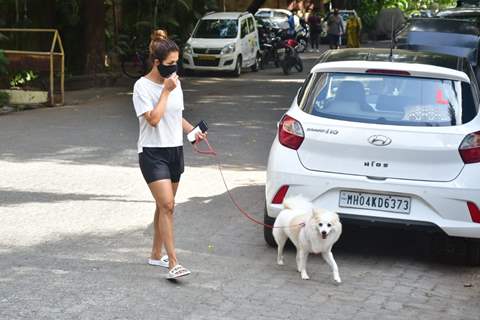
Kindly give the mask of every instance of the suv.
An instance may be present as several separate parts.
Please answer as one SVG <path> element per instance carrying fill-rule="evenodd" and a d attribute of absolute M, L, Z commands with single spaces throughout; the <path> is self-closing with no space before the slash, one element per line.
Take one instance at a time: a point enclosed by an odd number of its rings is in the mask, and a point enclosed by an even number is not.
<path fill-rule="evenodd" d="M 267 171 L 265 224 L 272 224 L 282 208 L 283 198 L 301 194 L 316 206 L 338 212 L 342 220 L 363 224 L 387 224 L 407 228 L 419 228 L 429 232 L 434 230 L 452 237 L 466 238 L 468 257 L 472 264 L 480 264 L 480 147 L 479 91 L 473 69 L 465 58 L 447 55 L 403 50 L 373 49 L 328 50 L 313 69 L 289 109 L 279 122 L 277 135 L 270 150 Z M 265 241 L 273 245 L 272 230 L 264 227 Z"/>
<path fill-rule="evenodd" d="M 209 13 L 199 20 L 191 36 L 184 47 L 183 56 L 183 68 L 187 71 L 203 70 L 216 71 L 230 71 L 236 76 L 240 76 L 242 68 L 249 67 L 254 71 L 258 71 L 258 66 L 260 54 L 259 39 L 256 23 L 252 14 L 248 13 L 233 12 Z"/>

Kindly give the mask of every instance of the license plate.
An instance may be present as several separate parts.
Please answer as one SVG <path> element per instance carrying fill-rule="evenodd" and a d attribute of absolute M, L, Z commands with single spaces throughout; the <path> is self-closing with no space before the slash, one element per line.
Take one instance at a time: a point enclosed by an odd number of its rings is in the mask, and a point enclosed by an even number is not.
<path fill-rule="evenodd" d="M 216 60 L 216 57 L 212 55 L 200 55 L 199 54 L 198 59 L 202 60 L 211 61 Z"/>
<path fill-rule="evenodd" d="M 379 194 L 350 191 L 340 191 L 339 200 L 339 207 L 348 208 L 355 208 L 371 210 L 384 211 L 406 214 L 410 214 L 411 201 L 411 197 L 399 196 L 395 195 Z"/>

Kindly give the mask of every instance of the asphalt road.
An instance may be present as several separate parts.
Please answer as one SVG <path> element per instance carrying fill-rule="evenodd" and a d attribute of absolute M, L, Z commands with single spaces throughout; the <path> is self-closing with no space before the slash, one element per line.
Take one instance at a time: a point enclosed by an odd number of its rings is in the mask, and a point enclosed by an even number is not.
<path fill-rule="evenodd" d="M 276 266 L 276 250 L 265 245 L 262 227 L 247 221 L 230 203 L 213 159 L 195 155 L 185 143 L 186 168 L 177 197 L 175 230 L 179 261 L 194 272 L 190 277 L 173 283 L 164 280 L 165 270 L 145 264 L 150 252 L 154 204 L 137 166 L 136 143 L 138 126 L 131 102 L 131 85 L 107 90 L 95 89 L 71 94 L 71 100 L 78 104 L 15 113 L 0 117 L 0 319 L 374 319 L 480 319 L 480 268 L 466 267 L 454 249 L 447 256 L 427 257 L 421 249 L 426 238 L 414 232 L 377 229 L 346 229 L 334 252 L 343 282 L 340 286 L 334 284 L 328 267 L 319 256 L 310 256 L 308 267 L 311 280 L 303 282 L 295 269 L 294 249 L 286 250 L 286 266 Z M 219 153 L 227 181 L 239 203 L 259 219 L 263 218 L 265 171 L 269 147 L 275 135 L 276 123 L 287 110 L 306 73 L 286 77 L 277 69 L 271 68 L 257 73 L 246 73 L 239 79 L 210 75 L 183 79 L 186 103 L 185 117 L 194 123 L 202 119 L 210 123 L 209 139 Z M 312 67 L 316 55 L 309 53 L 306 67 Z"/>

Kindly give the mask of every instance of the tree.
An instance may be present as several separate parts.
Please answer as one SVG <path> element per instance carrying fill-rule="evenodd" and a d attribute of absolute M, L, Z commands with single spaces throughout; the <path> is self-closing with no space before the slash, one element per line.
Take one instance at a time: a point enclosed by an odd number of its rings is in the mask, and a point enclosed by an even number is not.
<path fill-rule="evenodd" d="M 266 1 L 267 0 L 252 0 L 252 1 L 249 6 L 248 5 L 247 11 L 253 14 L 255 14 L 258 10 Z"/>
<path fill-rule="evenodd" d="M 84 2 L 84 6 L 83 10 L 84 20 L 86 23 L 84 30 L 85 30 L 84 36 L 85 52 L 85 66 L 84 70 L 86 74 L 94 74 L 103 69 L 105 54 L 105 6 L 103 0 L 90 0 Z"/>

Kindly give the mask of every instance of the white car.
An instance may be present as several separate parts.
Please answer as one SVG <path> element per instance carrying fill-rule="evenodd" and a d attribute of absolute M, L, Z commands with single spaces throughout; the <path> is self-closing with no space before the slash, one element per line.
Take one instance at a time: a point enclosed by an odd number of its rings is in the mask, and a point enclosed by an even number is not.
<path fill-rule="evenodd" d="M 471 263 L 480 264 L 480 139 L 479 92 L 472 67 L 462 58 L 444 55 L 400 50 L 394 50 L 391 58 L 388 49 L 347 49 L 326 51 L 313 69 L 288 110 L 279 123 L 277 135 L 270 151 L 267 170 L 265 223 L 272 224 L 281 209 L 285 197 L 301 194 L 320 207 L 335 211 L 346 221 L 374 223 L 389 223 L 411 227 L 416 226 L 436 229 L 449 236 L 469 238 L 467 250 Z M 265 239 L 269 244 L 274 245 L 270 229 L 265 227 Z"/>
<path fill-rule="evenodd" d="M 272 21 L 279 25 L 282 29 L 288 29 L 289 27 L 288 22 L 288 18 L 293 14 L 289 10 L 283 9 L 260 8 L 255 14 L 256 17 L 264 18 L 268 18 Z M 294 19 L 296 29 L 300 26 L 299 19 L 296 15 Z"/>
<path fill-rule="evenodd" d="M 252 14 L 245 12 L 221 12 L 208 14 L 199 20 L 191 36 L 188 40 L 184 48 L 183 53 L 182 66 L 187 71 L 229 71 L 239 77 L 243 68 L 249 67 L 254 71 L 258 70 L 258 65 L 260 54 L 259 38 L 256 23 Z"/>

